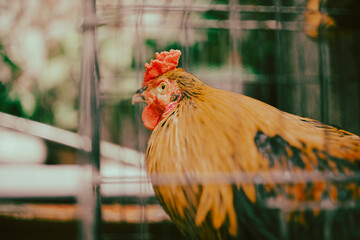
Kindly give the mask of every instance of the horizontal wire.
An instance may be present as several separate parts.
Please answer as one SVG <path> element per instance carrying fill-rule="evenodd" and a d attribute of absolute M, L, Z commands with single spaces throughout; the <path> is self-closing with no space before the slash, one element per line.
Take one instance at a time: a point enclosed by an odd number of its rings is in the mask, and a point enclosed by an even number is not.
<path fill-rule="evenodd" d="M 109 9 L 109 11 L 117 11 L 120 9 L 123 11 L 136 11 L 140 8 L 144 11 L 177 11 L 181 12 L 185 11 L 194 12 L 219 11 L 227 12 L 231 10 L 241 13 L 274 13 L 279 11 L 280 13 L 297 14 L 301 14 L 308 10 L 305 6 L 281 6 L 279 7 L 275 6 L 253 5 L 242 5 L 234 4 L 236 5 L 216 4 L 182 4 L 184 5 L 179 4 L 165 5 L 145 4 L 140 6 L 138 5 L 117 5 L 107 4 L 106 7 L 99 4 L 98 14 L 105 9 Z M 345 14 L 349 12 L 348 10 L 340 8 L 331 8 L 326 12 L 333 14 Z"/>
<path fill-rule="evenodd" d="M 249 173 L 242 172 L 220 173 L 203 174 L 189 173 L 160 173 L 147 176 L 131 177 L 100 177 L 100 184 L 137 183 L 147 183 L 151 182 L 154 186 L 171 185 L 205 184 L 288 184 L 312 182 L 327 181 L 339 182 L 356 181 L 360 181 L 360 172 L 356 172 L 351 174 L 345 174 L 341 173 L 337 174 L 331 173 L 324 173 L 313 171 L 300 171 L 296 172 L 282 171 L 276 171 L 266 172 Z"/>
<path fill-rule="evenodd" d="M 304 6 L 273 6 L 251 5 L 242 5 L 206 4 L 177 4 L 157 5 L 153 4 L 137 5 L 119 5 L 107 4 L 105 5 L 99 5 L 99 9 L 97 14 L 97 18 L 92 20 L 91 22 L 97 22 L 98 26 L 105 25 L 109 25 L 114 24 L 121 27 L 134 27 L 135 23 L 129 20 L 129 15 L 136 15 L 140 9 L 142 14 L 151 13 L 177 12 L 181 13 L 185 11 L 189 13 L 200 13 L 210 11 L 229 12 L 231 7 L 231 12 L 242 13 L 265 14 L 272 14 L 276 13 L 285 14 L 293 14 L 302 16 L 309 10 Z M 279 24 L 273 19 L 270 16 L 268 20 L 245 19 L 231 20 L 199 19 L 194 20 L 190 17 L 187 21 L 187 27 L 196 29 L 201 28 L 230 29 L 243 29 L 247 30 L 256 29 L 279 29 L 291 31 L 295 31 L 302 30 L 302 27 L 307 25 L 300 18 L 293 21 L 283 21 Z M 341 14 L 347 14 L 349 10 L 334 8 L 327 10 L 327 13 L 332 15 Z M 181 27 L 181 21 L 166 21 L 161 23 L 173 27 L 177 24 Z M 146 22 L 143 27 L 147 27 Z M 153 24 L 148 25 L 153 27 Z"/>
<path fill-rule="evenodd" d="M 310 210 L 315 209 L 320 210 L 334 210 L 339 208 L 344 209 L 353 209 L 358 206 L 360 205 L 360 201 L 350 200 L 346 200 L 342 202 L 338 201 L 333 201 L 329 198 L 322 199 L 318 201 L 300 201 L 285 199 L 286 198 L 280 199 L 270 198 L 265 201 L 265 205 L 269 208 L 279 209 L 290 212 L 298 210 Z"/>
<path fill-rule="evenodd" d="M 198 19 L 194 20 L 190 19 L 187 22 L 187 27 L 193 29 L 224 29 L 247 30 L 259 30 L 263 29 L 272 30 L 278 29 L 290 31 L 300 31 L 306 24 L 299 21 L 287 21 L 281 22 L 280 26 L 277 25 L 275 20 L 266 20 L 262 21 L 258 20 L 238 20 L 234 21 L 226 20 L 212 20 Z M 127 16 L 121 16 L 124 21 L 117 19 L 108 19 L 100 17 L 98 19 L 98 26 L 109 25 L 113 24 L 117 26 L 120 21 L 121 23 L 120 28 L 133 28 L 136 23 L 131 20 L 127 20 Z M 167 27 L 176 28 L 180 29 L 182 25 L 180 21 L 166 21 L 166 23 L 162 23 L 162 27 Z M 147 25 L 145 22 L 143 27 L 159 27 L 149 23 Z"/>

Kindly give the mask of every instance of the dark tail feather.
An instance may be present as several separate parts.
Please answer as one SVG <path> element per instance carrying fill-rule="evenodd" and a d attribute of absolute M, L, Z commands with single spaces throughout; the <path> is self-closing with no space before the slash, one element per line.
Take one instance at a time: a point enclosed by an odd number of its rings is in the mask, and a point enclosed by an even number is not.
<path fill-rule="evenodd" d="M 242 239 L 277 240 L 279 239 L 276 233 L 279 232 L 279 211 L 266 209 L 259 204 L 255 204 L 251 203 L 242 189 L 239 190 L 234 184 L 233 188 L 234 196 L 234 204 L 236 212 L 238 223 L 238 239 Z"/>
<path fill-rule="evenodd" d="M 312 210 L 308 210 L 289 212 L 283 211 L 279 209 L 270 208 L 265 205 L 265 198 L 258 197 L 256 203 L 252 203 L 247 197 L 243 190 L 233 186 L 234 198 L 234 202 L 238 223 L 238 234 L 236 239 L 259 240 L 276 240 L 280 239 L 285 240 L 308 240 L 312 239 L 323 240 L 356 240 L 360 239 L 360 206 L 349 208 L 337 208 L 330 210 L 322 210 L 317 214 Z M 259 196 L 259 192 L 263 193 L 262 186 L 257 186 L 257 196 Z M 263 203 L 260 199 L 264 199 Z"/>

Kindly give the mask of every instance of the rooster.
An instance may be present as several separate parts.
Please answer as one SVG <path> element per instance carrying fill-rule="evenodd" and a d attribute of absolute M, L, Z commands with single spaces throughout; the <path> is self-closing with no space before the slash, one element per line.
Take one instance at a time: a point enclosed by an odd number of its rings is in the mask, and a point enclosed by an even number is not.
<path fill-rule="evenodd" d="M 178 49 L 154 54 L 156 59 L 145 65 L 144 81 L 141 88 L 133 95 L 132 103 L 144 102 L 147 104 L 142 113 L 142 119 L 145 127 L 153 131 L 149 140 L 146 155 L 146 163 L 147 171 L 150 176 L 176 176 L 182 181 L 176 182 L 153 181 L 153 186 L 156 196 L 164 209 L 183 234 L 189 239 L 279 239 L 287 235 L 291 239 L 308 236 L 318 239 L 344 239 L 345 228 L 356 222 L 356 217 L 340 218 L 347 210 L 336 211 L 330 230 L 324 225 L 328 216 L 321 207 L 305 208 L 300 211 L 287 211 L 283 214 L 275 208 L 266 208 L 266 200 L 271 199 L 278 203 L 282 201 L 298 204 L 310 202 L 315 203 L 326 199 L 336 206 L 358 199 L 360 192 L 359 184 L 355 181 L 328 181 L 320 176 L 351 176 L 356 177 L 360 167 L 360 137 L 348 132 L 311 119 L 289 114 L 250 97 L 218 89 L 208 86 L 192 74 L 177 66 L 181 53 Z M 276 173 L 290 174 L 290 176 L 298 176 L 297 181 L 284 183 L 279 182 Z M 312 181 L 301 181 L 301 177 L 313 172 L 319 178 Z M 226 178 L 231 181 L 203 181 L 208 176 L 218 176 Z M 259 175 L 263 182 L 254 181 Z M 347 237 L 351 240 L 351 234 L 347 233 Z"/>

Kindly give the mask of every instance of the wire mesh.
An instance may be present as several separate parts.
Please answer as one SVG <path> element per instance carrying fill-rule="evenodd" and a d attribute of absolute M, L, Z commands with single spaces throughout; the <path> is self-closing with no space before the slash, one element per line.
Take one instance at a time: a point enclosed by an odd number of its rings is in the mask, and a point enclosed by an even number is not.
<path fill-rule="evenodd" d="M 238 1 L 138 1 L 134 2 L 120 1 L 116 3 L 109 1 L 97 1 L 98 12 L 97 19 L 100 28 L 110 28 L 114 32 L 133 34 L 134 40 L 132 46 L 138 86 L 142 83 L 143 64 L 156 52 L 176 48 L 181 50 L 183 54 L 180 65 L 211 85 L 223 89 L 237 92 L 256 97 L 286 111 L 315 118 L 327 123 L 336 123 L 337 114 L 356 116 L 352 126 L 345 126 L 343 122 L 338 124 L 356 133 L 359 129 L 359 112 L 346 113 L 339 109 L 335 111 L 332 101 L 334 92 L 339 80 L 333 77 L 338 74 L 333 71 L 331 59 L 337 55 L 333 53 L 334 44 L 329 36 L 337 31 L 327 27 L 325 23 L 315 26 L 308 14 L 311 11 L 327 16 L 337 16 L 349 14 L 345 8 L 328 8 L 324 2 L 320 1 L 317 9 L 313 9 L 311 1 Z M 284 186 L 299 183 L 312 183 L 324 180 L 329 183 L 353 181 L 358 182 L 357 175 L 352 180 L 346 175 L 324 175 L 314 172 L 302 172 L 298 175 L 282 172 L 269 174 L 262 172 L 252 175 L 242 173 L 201 175 L 163 174 L 136 179 L 126 178 L 103 178 L 103 184 L 112 184 L 128 182 L 148 182 L 149 178 L 154 185 L 185 185 L 190 182 L 194 184 L 215 184 L 241 182 L 262 185 L 276 182 Z M 287 199 L 273 199 L 264 196 L 264 211 L 277 208 L 284 221 L 279 236 L 284 239 L 303 239 L 306 235 L 298 234 L 300 230 L 286 224 L 286 213 L 306 210 L 326 209 L 325 214 L 329 214 L 329 222 L 320 224 L 318 237 L 322 236 L 326 239 L 339 238 L 329 230 L 334 222 L 332 218 L 337 209 L 356 209 L 359 203 L 352 201 L 334 203 L 326 199 L 301 203 Z M 145 218 L 139 231 L 138 239 L 162 239 L 157 235 L 146 235 L 149 225 Z M 355 84 L 354 91 L 359 92 L 356 69 L 353 79 L 348 82 L 342 81 L 342 85 Z M 146 146 L 143 133 L 138 140 L 142 141 L 139 146 L 143 151 Z M 309 34 L 309 28 L 316 28 L 317 36 Z M 137 119 L 135 128 L 141 129 L 142 122 Z M 105 102 L 109 95 L 104 92 L 103 97 Z M 114 77 L 121 81 L 122 73 Z M 359 99 L 356 97 L 352 100 L 357 103 Z M 287 131 L 285 127 L 278 131 Z M 147 203 L 139 201 L 142 206 Z M 138 111 L 139 117 L 142 111 Z M 123 44 L 120 39 L 119 45 Z"/>
<path fill-rule="evenodd" d="M 359 59 L 360 49 L 357 44 L 360 35 L 358 27 L 354 23 L 351 1 L 346 1 L 342 4 L 336 1 L 292 0 L 214 0 L 169 0 L 147 1 L 108 0 L 84 1 L 83 17 L 82 70 L 82 84 L 80 96 L 80 110 L 79 135 L 38 123 L 4 114 L 0 114 L 0 125 L 40 137 L 46 140 L 87 152 L 81 161 L 87 163 L 76 168 L 62 169 L 71 172 L 68 184 L 79 184 L 77 191 L 72 189 L 65 195 L 77 195 L 77 213 L 73 220 L 80 223 L 73 239 L 185 239 L 170 221 L 154 196 L 150 183 L 159 186 L 182 186 L 188 184 L 229 184 L 238 183 L 255 185 L 260 208 L 259 217 L 274 216 L 274 230 L 278 239 L 358 239 L 360 235 L 358 222 L 359 202 L 350 197 L 357 195 L 356 189 L 346 187 L 352 182 L 358 186 L 359 174 L 306 172 L 292 173 L 286 171 L 249 173 L 239 172 L 196 175 L 190 173 L 147 175 L 144 165 L 144 154 L 151 132 L 145 129 L 141 120 L 142 106 L 131 106 L 130 97 L 143 81 L 144 64 L 157 52 L 172 49 L 181 49 L 180 66 L 195 74 L 207 84 L 218 88 L 248 95 L 268 103 L 285 111 L 320 120 L 325 123 L 338 125 L 354 133 L 360 134 L 360 108 Z M 339 198 L 334 202 L 331 196 L 299 203 L 284 194 L 279 198 L 266 195 L 263 190 L 270 184 L 276 184 L 284 188 L 296 185 L 316 184 L 320 182 L 339 187 Z M 294 213 L 299 222 L 319 212 L 321 221 L 311 222 L 313 231 L 288 224 L 287 219 Z M 48 200 L 50 196 L 37 194 Z M 287 131 L 285 126 L 278 132 Z M 261 238 L 273 239 L 260 234 Z"/>

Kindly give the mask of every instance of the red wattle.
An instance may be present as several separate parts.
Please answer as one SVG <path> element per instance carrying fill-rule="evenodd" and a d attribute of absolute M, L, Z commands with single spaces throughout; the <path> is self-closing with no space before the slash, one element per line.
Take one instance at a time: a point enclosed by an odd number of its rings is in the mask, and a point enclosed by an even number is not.
<path fill-rule="evenodd" d="M 142 113 L 142 119 L 145 127 L 151 130 L 155 130 L 154 129 L 160 120 L 162 115 L 162 111 L 157 108 L 150 105 L 149 105 L 145 107 Z"/>

